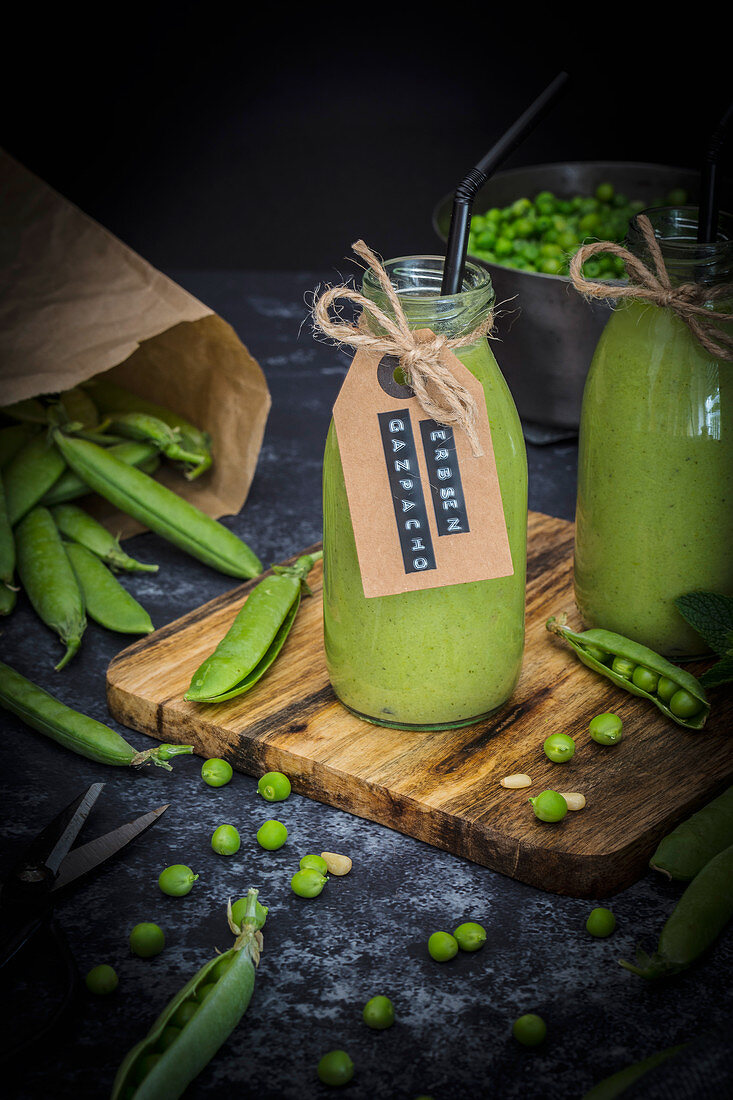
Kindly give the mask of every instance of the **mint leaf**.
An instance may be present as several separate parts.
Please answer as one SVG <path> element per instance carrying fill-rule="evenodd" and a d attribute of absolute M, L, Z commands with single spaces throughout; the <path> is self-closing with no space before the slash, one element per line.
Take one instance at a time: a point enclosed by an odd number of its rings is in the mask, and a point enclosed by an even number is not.
<path fill-rule="evenodd" d="M 705 592 L 691 592 L 677 598 L 674 602 L 679 612 L 716 653 L 724 658 L 731 645 L 731 634 L 733 634 L 733 598 L 720 594 Z"/>
<path fill-rule="evenodd" d="M 733 653 L 729 653 L 702 675 L 699 681 L 706 687 L 716 687 L 728 683 L 733 682 Z"/>

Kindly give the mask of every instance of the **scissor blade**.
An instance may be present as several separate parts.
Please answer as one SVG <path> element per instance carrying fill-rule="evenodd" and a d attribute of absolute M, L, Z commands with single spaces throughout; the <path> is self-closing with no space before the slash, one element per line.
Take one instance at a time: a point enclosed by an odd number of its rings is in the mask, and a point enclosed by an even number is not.
<path fill-rule="evenodd" d="M 60 829 L 60 834 L 49 854 L 42 861 L 55 875 L 84 825 L 92 809 L 104 786 L 103 782 L 91 785 L 85 794 L 78 799 L 74 810 L 74 803 L 52 823 L 51 830 L 55 827 Z M 70 813 L 70 818 L 64 824 L 64 816 Z"/>
<path fill-rule="evenodd" d="M 116 853 L 152 825 L 163 812 L 168 809 L 169 804 L 165 804 L 114 830 L 71 851 L 63 861 L 52 892 L 58 891 L 97 867 Z"/>

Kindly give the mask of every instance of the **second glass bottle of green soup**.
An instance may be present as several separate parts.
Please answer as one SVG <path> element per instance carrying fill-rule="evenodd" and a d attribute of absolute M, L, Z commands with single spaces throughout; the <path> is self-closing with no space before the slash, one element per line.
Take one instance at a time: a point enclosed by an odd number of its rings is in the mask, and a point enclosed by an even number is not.
<path fill-rule="evenodd" d="M 373 722 L 399 728 L 430 729 L 464 725 L 492 713 L 510 697 L 520 674 L 524 640 L 527 507 L 526 451 L 516 407 L 486 339 L 455 349 L 455 354 L 483 385 L 513 566 L 512 576 L 365 599 L 335 428 L 331 423 L 324 455 L 324 633 L 329 676 L 337 696 L 354 713 Z M 429 328 L 452 339 L 473 332 L 493 303 L 493 288 L 487 270 L 468 263 L 461 294 L 440 297 L 443 259 L 435 257 L 410 257 L 389 261 L 384 265 L 412 329 Z M 386 313 L 390 307 L 374 273 L 366 271 L 362 291 Z"/>

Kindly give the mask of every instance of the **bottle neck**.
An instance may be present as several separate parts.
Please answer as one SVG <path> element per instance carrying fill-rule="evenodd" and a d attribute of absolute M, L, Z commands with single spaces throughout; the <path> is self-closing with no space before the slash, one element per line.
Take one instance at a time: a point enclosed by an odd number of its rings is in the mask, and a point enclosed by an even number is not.
<path fill-rule="evenodd" d="M 667 273 L 673 286 L 692 282 L 712 286 L 733 281 L 733 217 L 725 213 L 720 214 L 716 241 L 709 243 L 698 243 L 697 238 L 697 219 L 698 211 L 696 207 L 663 207 L 642 211 L 650 221 L 663 258 Z M 637 220 L 633 219 L 629 227 L 626 244 L 630 251 L 651 270 L 655 271 L 655 265 Z"/>
<path fill-rule="evenodd" d="M 442 257 L 416 256 L 386 261 L 383 266 L 398 296 L 401 307 L 411 329 L 429 328 L 437 334 L 452 338 L 462 337 L 472 332 L 483 321 L 494 302 L 494 291 L 488 271 L 477 264 L 468 263 L 461 292 L 455 295 L 441 296 L 440 291 L 444 261 Z M 392 306 L 375 274 L 370 270 L 365 273 L 362 285 L 362 292 L 388 316 L 393 316 Z M 379 331 L 376 321 L 365 310 L 363 320 L 371 331 Z"/>

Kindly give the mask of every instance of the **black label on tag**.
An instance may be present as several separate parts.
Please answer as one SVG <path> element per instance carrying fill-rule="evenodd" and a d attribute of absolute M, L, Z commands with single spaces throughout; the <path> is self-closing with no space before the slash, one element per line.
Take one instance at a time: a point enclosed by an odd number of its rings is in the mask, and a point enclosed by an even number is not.
<path fill-rule="evenodd" d="M 432 496 L 438 536 L 461 534 L 470 531 L 453 429 L 432 420 L 420 420 L 420 427 Z"/>
<path fill-rule="evenodd" d="M 387 467 L 390 487 L 405 573 L 413 573 L 436 569 L 436 563 L 419 469 L 409 409 L 405 408 L 390 412 L 378 413 L 384 455 Z"/>

